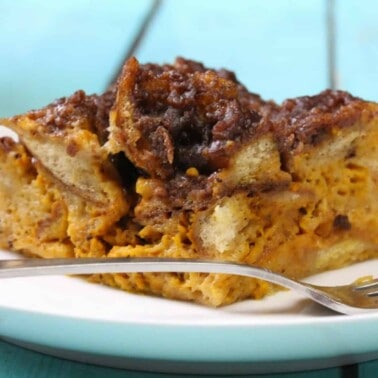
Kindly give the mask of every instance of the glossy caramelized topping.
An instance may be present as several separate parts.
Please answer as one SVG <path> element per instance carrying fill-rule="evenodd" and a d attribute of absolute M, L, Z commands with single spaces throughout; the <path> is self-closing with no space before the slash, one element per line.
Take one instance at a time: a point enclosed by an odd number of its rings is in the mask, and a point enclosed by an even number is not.
<path fill-rule="evenodd" d="M 177 170 L 182 171 L 194 166 L 202 173 L 209 173 L 227 165 L 228 156 L 234 151 L 237 144 L 250 138 L 257 133 L 261 116 L 253 109 L 258 102 L 263 102 L 258 96 L 250 94 L 237 81 L 233 74 L 224 70 L 220 71 L 208 70 L 201 64 L 179 58 L 174 65 L 140 65 L 136 59 L 131 59 L 126 64 L 118 85 L 118 95 L 115 107 L 116 113 L 114 124 L 115 138 L 121 139 L 122 148 L 132 162 L 151 176 L 165 178 L 172 177 Z"/>
<path fill-rule="evenodd" d="M 107 134 L 107 129 L 109 125 L 109 112 L 115 100 L 115 87 L 101 95 L 92 95 L 88 96 L 83 90 L 76 91 L 73 95 L 55 100 L 54 102 L 43 108 L 31 111 L 26 114 L 29 119 L 35 121 L 44 128 L 45 132 L 55 134 L 63 134 L 70 129 L 78 127 L 87 129 L 96 133 L 102 141 L 105 141 Z M 16 121 L 21 117 L 17 116 L 12 118 Z"/>
<path fill-rule="evenodd" d="M 366 111 L 367 102 L 352 96 L 348 92 L 341 91 L 326 90 L 315 96 L 305 96 L 286 100 L 282 104 L 272 115 L 272 129 L 282 149 L 287 152 L 293 149 L 300 148 L 307 144 L 316 145 L 332 134 L 333 130 L 338 129 L 352 125 L 361 117 L 363 110 L 369 116 Z"/>

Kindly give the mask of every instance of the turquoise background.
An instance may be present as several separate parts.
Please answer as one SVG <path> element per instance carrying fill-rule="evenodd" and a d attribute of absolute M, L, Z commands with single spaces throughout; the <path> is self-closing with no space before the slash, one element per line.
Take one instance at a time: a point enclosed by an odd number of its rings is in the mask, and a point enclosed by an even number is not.
<path fill-rule="evenodd" d="M 214 0 L 164 0 L 136 51 L 136 56 L 143 62 L 170 62 L 178 55 L 202 61 L 209 67 L 225 67 L 235 71 L 240 79 L 251 91 L 259 93 L 265 98 L 281 101 L 285 98 L 316 93 L 330 86 L 330 75 L 336 79 L 336 87 L 373 101 L 378 101 L 378 2 L 374 0 L 234 0 L 230 1 Z M 69 95 L 78 88 L 90 93 L 103 91 L 117 70 L 152 5 L 152 0 L 62 0 L 58 2 L 37 0 L 0 0 L 0 117 L 12 115 L 45 105 L 58 97 Z M 165 375 L 125 371 L 99 367 L 62 360 L 22 349 L 0 341 L 0 377 L 146 377 L 156 377 Z M 358 365 L 310 372 L 284 374 L 279 377 L 317 378 L 344 377 L 378 377 L 378 361 Z M 327 9 L 333 5 L 334 17 L 332 24 L 327 17 Z M 334 27 L 334 44 L 330 47 L 329 25 Z M 330 55 L 334 60 L 334 67 L 329 66 Z"/>

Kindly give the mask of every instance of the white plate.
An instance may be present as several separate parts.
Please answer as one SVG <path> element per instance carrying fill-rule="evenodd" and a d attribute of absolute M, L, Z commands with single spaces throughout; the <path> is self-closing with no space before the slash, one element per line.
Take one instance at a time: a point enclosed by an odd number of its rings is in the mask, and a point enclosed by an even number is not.
<path fill-rule="evenodd" d="M 4 279 L 0 283 L 0 335 L 33 349 L 72 359 L 116 367 L 171 372 L 231 374 L 288 371 L 322 368 L 360 362 L 378 357 L 378 313 L 354 316 L 337 315 L 290 291 L 282 292 L 260 301 L 247 301 L 218 309 L 208 308 L 193 304 L 131 294 L 74 278 L 60 276 Z M 375 274 L 378 270 L 378 259 L 334 272 L 325 273 L 312 278 L 310 282 L 328 284 L 343 284 L 361 276 Z M 0 250 L 0 258 L 16 258 L 14 254 Z"/>
<path fill-rule="evenodd" d="M 229 374 L 282 372 L 309 369 L 316 369 L 354 363 L 378 358 L 378 313 L 354 316 L 337 315 L 326 310 L 293 292 L 285 291 L 260 301 L 247 301 L 218 309 L 212 309 L 193 304 L 131 294 L 87 282 L 77 278 L 55 276 L 7 279 L 0 280 L 0 335 L 21 345 L 47 353 L 71 359 L 116 367 L 144 370 L 171 372 Z M 378 268 L 378 259 L 334 272 L 325 273 L 312 278 L 310 282 L 329 285 L 348 283 L 357 278 L 366 275 L 376 275 Z M 14 254 L 0 250 L 0 259 L 20 257 Z M 0 135 L 16 136 L 0 125 Z"/>

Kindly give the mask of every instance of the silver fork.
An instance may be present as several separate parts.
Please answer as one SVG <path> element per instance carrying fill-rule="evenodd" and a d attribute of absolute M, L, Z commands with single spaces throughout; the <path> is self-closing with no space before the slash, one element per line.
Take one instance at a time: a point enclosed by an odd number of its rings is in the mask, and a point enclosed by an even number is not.
<path fill-rule="evenodd" d="M 316 302 L 339 313 L 352 314 L 378 310 L 378 279 L 370 279 L 341 286 L 319 286 L 295 280 L 262 268 L 221 261 L 210 261 L 190 259 L 152 258 L 111 258 L 103 259 L 84 258 L 80 259 L 32 259 L 0 260 L 0 278 L 68 274 L 118 273 L 153 272 L 182 272 L 223 273 L 258 278 L 297 291 Z"/>

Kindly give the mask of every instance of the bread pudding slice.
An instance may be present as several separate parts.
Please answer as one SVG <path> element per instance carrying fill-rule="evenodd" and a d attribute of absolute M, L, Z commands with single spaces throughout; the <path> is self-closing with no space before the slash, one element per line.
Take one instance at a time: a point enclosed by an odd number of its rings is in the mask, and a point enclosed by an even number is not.
<path fill-rule="evenodd" d="M 0 206 L 0 240 L 3 247 L 42 257 L 66 256 L 87 257 L 168 257 L 222 260 L 261 266 L 297 278 L 378 257 L 377 240 L 378 203 L 375 199 L 378 182 L 378 105 L 355 98 L 342 91 L 325 91 L 316 96 L 291 99 L 279 105 L 251 93 L 228 71 L 207 69 L 202 64 L 180 58 L 172 65 L 142 65 L 134 57 L 126 63 L 115 89 L 102 96 L 86 96 L 83 91 L 38 111 L 1 121 L 20 135 L 20 142 L 2 139 L 0 168 L 7 179 L 0 183 L 0 194 L 3 199 Z M 90 279 L 127 290 L 218 306 L 249 298 L 260 298 L 278 288 L 261 280 L 222 274 L 186 273 L 93 274 Z M 15 233 L 16 224 L 24 231 Z"/>

